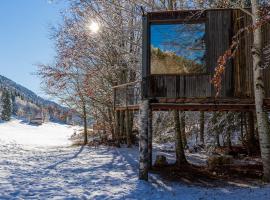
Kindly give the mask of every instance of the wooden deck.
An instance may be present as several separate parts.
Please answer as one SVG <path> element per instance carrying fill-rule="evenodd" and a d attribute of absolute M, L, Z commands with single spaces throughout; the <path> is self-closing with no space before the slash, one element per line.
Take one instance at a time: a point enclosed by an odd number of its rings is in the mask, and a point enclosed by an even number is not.
<path fill-rule="evenodd" d="M 168 111 L 172 110 L 191 111 L 233 111 L 237 112 L 244 111 L 250 111 L 255 110 L 254 100 L 250 98 L 215 98 L 209 97 L 211 98 L 160 98 L 150 99 L 150 105 L 152 110 L 157 111 Z M 135 82 L 116 86 L 113 88 L 114 92 L 114 109 L 117 111 L 122 111 L 127 110 L 138 111 L 140 106 L 141 98 L 141 82 Z M 270 111 L 270 98 L 266 98 L 264 102 L 265 109 Z"/>
<path fill-rule="evenodd" d="M 168 102 L 156 101 L 150 101 L 150 105 L 152 110 L 157 111 L 168 111 L 172 110 L 191 111 L 233 111 L 237 112 L 250 111 L 254 111 L 255 109 L 254 101 L 250 101 L 244 100 L 239 99 L 236 104 L 236 100 L 235 98 L 232 104 L 232 100 L 230 100 L 220 99 L 214 102 L 210 103 L 207 101 L 199 103 L 193 102 L 192 104 L 191 102 L 187 103 L 180 102 L 180 101 L 184 101 L 184 99 L 177 99 L 175 103 L 167 101 Z M 117 106 L 115 108 L 116 111 L 123 111 L 125 110 L 138 111 L 140 107 L 138 103 L 137 105 Z M 265 108 L 266 110 L 270 111 L 270 99 L 265 99 L 265 104 L 264 102 Z"/>

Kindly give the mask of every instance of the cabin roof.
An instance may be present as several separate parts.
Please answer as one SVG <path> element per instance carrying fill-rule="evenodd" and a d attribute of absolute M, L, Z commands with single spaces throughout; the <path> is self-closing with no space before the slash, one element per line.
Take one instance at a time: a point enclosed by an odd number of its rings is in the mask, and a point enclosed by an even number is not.
<path fill-rule="evenodd" d="M 248 13 L 251 11 L 251 8 L 247 7 L 248 8 L 219 8 L 199 9 L 193 9 L 187 10 L 189 9 L 178 10 L 174 10 L 156 11 L 148 12 L 143 16 L 147 16 L 149 22 L 163 22 L 168 23 L 168 21 L 173 23 L 173 19 L 174 20 L 178 22 L 184 21 L 184 22 L 188 23 L 189 21 L 194 22 L 207 19 L 206 18 L 206 12 L 209 11 L 228 11 L 237 10 Z"/>

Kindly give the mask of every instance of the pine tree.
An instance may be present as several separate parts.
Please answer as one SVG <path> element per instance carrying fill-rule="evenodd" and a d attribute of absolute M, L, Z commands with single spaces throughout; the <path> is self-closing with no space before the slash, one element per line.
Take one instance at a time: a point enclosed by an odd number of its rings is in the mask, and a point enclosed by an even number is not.
<path fill-rule="evenodd" d="M 14 94 L 15 93 L 11 93 L 12 108 L 12 114 L 15 115 L 17 114 L 18 108 L 17 104 L 16 103 L 16 93 Z"/>
<path fill-rule="evenodd" d="M 2 94 L 1 103 L 2 101 L 2 111 L 1 116 L 2 120 L 7 121 L 9 121 L 11 117 L 12 111 L 12 106 L 10 94 L 8 91 L 4 90 Z"/>

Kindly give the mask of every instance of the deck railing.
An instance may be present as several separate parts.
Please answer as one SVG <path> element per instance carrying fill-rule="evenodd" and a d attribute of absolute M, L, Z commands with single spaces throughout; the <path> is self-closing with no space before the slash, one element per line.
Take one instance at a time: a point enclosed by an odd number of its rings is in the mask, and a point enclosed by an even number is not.
<path fill-rule="evenodd" d="M 138 106 L 141 100 L 141 82 L 139 81 L 135 81 L 137 82 L 132 82 L 115 86 L 113 87 L 114 103 L 114 109 L 127 109 Z"/>

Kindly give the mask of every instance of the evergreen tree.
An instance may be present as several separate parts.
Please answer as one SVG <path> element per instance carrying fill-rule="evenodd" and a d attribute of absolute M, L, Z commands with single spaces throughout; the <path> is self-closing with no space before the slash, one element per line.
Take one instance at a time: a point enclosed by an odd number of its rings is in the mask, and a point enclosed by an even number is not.
<path fill-rule="evenodd" d="M 8 91 L 4 90 L 2 94 L 1 100 L 2 104 L 2 111 L 1 116 L 2 120 L 9 121 L 11 117 L 12 111 L 12 106 L 10 94 Z"/>
<path fill-rule="evenodd" d="M 17 114 L 18 108 L 17 104 L 16 103 L 16 93 L 14 94 L 15 93 L 11 93 L 12 108 L 12 114 L 15 115 Z"/>

